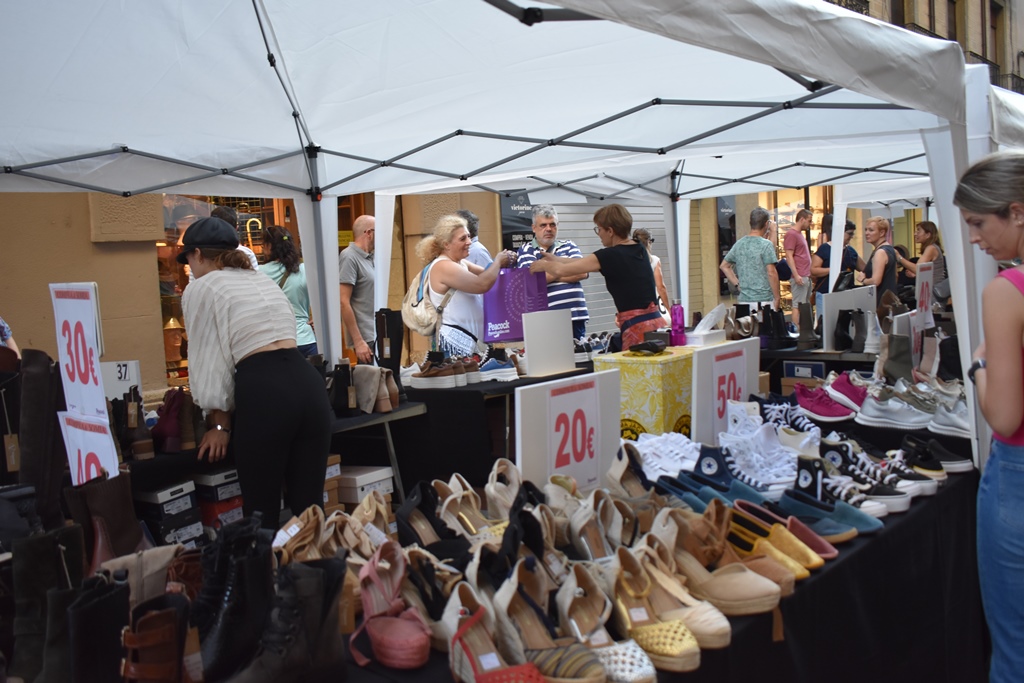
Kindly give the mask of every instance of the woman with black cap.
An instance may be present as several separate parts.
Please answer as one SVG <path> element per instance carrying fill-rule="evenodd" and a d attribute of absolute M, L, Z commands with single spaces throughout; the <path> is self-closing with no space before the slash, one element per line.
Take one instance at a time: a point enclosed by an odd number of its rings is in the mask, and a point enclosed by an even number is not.
<path fill-rule="evenodd" d="M 264 527 L 277 529 L 282 485 L 287 486 L 286 505 L 297 514 L 314 504 L 321 504 L 333 417 L 320 375 L 297 349 L 295 315 L 281 288 L 264 274 L 254 271 L 246 255 L 236 250 L 238 239 L 234 228 L 218 218 L 203 218 L 188 226 L 177 261 L 189 264 L 196 280 L 185 289 L 182 304 L 189 337 L 190 384 L 195 401 L 206 413 L 208 429 L 199 446 L 198 457 L 214 462 L 223 459 L 232 440 L 246 516 L 261 511 Z"/>

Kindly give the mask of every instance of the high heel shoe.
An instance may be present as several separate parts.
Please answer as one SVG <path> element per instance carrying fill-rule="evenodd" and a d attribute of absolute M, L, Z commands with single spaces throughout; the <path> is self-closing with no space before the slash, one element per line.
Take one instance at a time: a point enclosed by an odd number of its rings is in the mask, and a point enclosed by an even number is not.
<path fill-rule="evenodd" d="M 508 522 L 496 522 L 486 518 L 482 513 L 479 506 L 480 498 L 473 490 L 456 490 L 439 480 L 434 480 L 432 484 L 442 501 L 439 516 L 446 526 L 455 533 L 471 540 L 482 534 L 491 537 L 501 537 Z"/>
<path fill-rule="evenodd" d="M 625 548 L 619 548 L 617 555 L 620 565 L 615 585 L 615 600 L 614 619 L 619 632 L 635 640 L 648 655 L 657 669 L 677 672 L 692 671 L 700 666 L 700 649 L 694 636 L 680 619 L 662 620 L 650 599 L 653 586 L 652 579 L 636 557 Z"/>
<path fill-rule="evenodd" d="M 401 586 L 401 594 L 406 603 L 418 611 L 431 632 L 431 645 L 433 649 L 447 653 L 452 634 L 448 632 L 443 624 L 444 611 L 455 585 L 463 580 L 463 575 L 455 567 L 445 564 L 429 552 L 421 548 L 413 547 L 402 549 L 406 559 L 406 574 Z"/>
<path fill-rule="evenodd" d="M 388 519 L 390 511 L 390 506 L 379 491 L 374 490 L 365 496 L 352 513 L 351 517 L 362 524 L 364 530 L 376 548 L 389 539 L 389 526 Z"/>
<path fill-rule="evenodd" d="M 556 596 L 560 625 L 563 632 L 590 648 L 604 666 L 608 681 L 615 683 L 653 683 L 656 679 L 656 670 L 648 655 L 631 639 L 615 643 L 605 627 L 613 609 L 611 601 L 583 564 L 575 564 Z"/>
<path fill-rule="evenodd" d="M 554 513 L 557 526 L 556 546 L 570 545 L 570 520 L 579 508 L 584 499 L 578 492 L 576 482 L 572 477 L 563 475 L 552 475 L 544 486 L 544 493 L 547 499 L 547 503 Z"/>
<path fill-rule="evenodd" d="M 493 640 L 494 627 L 492 615 L 487 607 L 481 603 L 473 588 L 465 581 L 456 586 L 444 611 L 443 623 L 446 631 L 451 633 L 449 653 L 449 665 L 454 680 L 459 683 L 545 683 L 545 678 L 531 662 L 510 667 L 502 658 Z"/>
<path fill-rule="evenodd" d="M 504 458 L 499 458 L 495 462 L 489 475 L 485 491 L 488 515 L 493 519 L 508 519 L 510 510 L 518 495 L 521 484 L 521 475 L 515 464 Z"/>
<path fill-rule="evenodd" d="M 577 642 L 566 645 L 556 643 L 557 634 L 547 615 L 547 584 L 543 572 L 537 565 L 535 558 L 526 558 L 518 561 L 509 577 L 497 592 L 494 600 L 499 650 L 509 663 L 524 664 L 531 661 L 550 683 L 604 683 L 606 676 L 604 668 L 597 656 L 588 648 Z"/>
<path fill-rule="evenodd" d="M 556 547 L 556 523 L 554 513 L 545 503 L 535 507 L 530 512 L 540 524 L 544 544 L 543 562 L 550 576 L 556 585 L 562 585 L 570 570 L 570 565 L 567 556 Z"/>
<path fill-rule="evenodd" d="M 274 549 L 280 553 L 280 564 L 284 565 L 293 562 L 303 562 L 324 559 L 320 551 L 325 522 L 322 508 L 318 505 L 313 505 L 308 508 L 292 523 L 282 528 L 274 539 Z"/>
<path fill-rule="evenodd" d="M 466 539 L 454 533 L 438 518 L 438 509 L 440 502 L 435 488 L 427 481 L 419 481 L 409 492 L 404 502 L 396 513 L 399 542 L 404 546 L 417 545 L 428 550 L 436 556 L 449 558 L 462 557 L 468 553 L 469 545 Z"/>
<path fill-rule="evenodd" d="M 388 541 L 379 547 L 370 560 L 360 571 L 360 582 L 364 621 L 352 636 L 349 642 L 350 652 L 359 666 L 365 666 L 370 660 L 356 648 L 357 636 L 365 629 L 369 636 L 374 657 L 384 666 L 399 669 L 410 669 L 422 667 L 429 660 L 430 646 L 430 631 L 416 610 L 408 607 L 400 595 L 402 582 L 406 572 L 406 562 L 398 542 Z"/>
<path fill-rule="evenodd" d="M 709 602 L 695 598 L 686 587 L 686 577 L 678 569 L 671 551 L 655 534 L 646 534 L 632 550 L 653 581 L 652 593 L 657 590 L 664 590 L 678 603 L 678 607 L 674 607 L 672 617 L 681 619 L 691 631 L 702 649 L 717 649 L 727 647 L 731 640 L 731 626 L 724 614 Z"/>
<path fill-rule="evenodd" d="M 572 543 L 577 551 L 584 560 L 596 560 L 613 555 L 614 551 L 609 544 L 606 537 L 606 533 L 600 518 L 600 506 L 606 501 L 611 505 L 611 497 L 601 489 L 595 489 L 586 500 L 576 511 L 570 520 L 571 536 Z M 608 512 L 613 520 L 618 511 Z"/>

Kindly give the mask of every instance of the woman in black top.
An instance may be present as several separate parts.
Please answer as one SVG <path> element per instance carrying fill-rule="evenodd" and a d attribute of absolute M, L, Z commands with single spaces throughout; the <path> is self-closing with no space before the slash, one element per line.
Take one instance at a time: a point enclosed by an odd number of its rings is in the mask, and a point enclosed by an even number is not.
<path fill-rule="evenodd" d="M 545 253 L 529 267 L 532 273 L 545 272 L 560 278 L 594 272 L 602 273 L 617 310 L 616 321 L 622 333 L 622 347 L 626 349 L 643 341 L 644 333 L 662 327 L 664 322 L 658 309 L 655 282 L 647 251 L 644 246 L 630 238 L 632 216 L 625 207 L 619 204 L 611 204 L 600 209 L 594 214 L 595 232 L 599 237 L 604 248 L 582 258 L 573 259 L 552 256 Z"/>
<path fill-rule="evenodd" d="M 888 242 L 891 228 L 888 220 L 882 217 L 872 217 L 867 220 L 864 231 L 866 241 L 874 247 L 872 254 L 867 260 L 864 276 L 863 285 L 876 285 L 876 304 L 880 303 L 882 297 L 886 291 L 891 291 L 896 295 L 897 277 L 896 273 L 897 255 L 893 247 Z"/>

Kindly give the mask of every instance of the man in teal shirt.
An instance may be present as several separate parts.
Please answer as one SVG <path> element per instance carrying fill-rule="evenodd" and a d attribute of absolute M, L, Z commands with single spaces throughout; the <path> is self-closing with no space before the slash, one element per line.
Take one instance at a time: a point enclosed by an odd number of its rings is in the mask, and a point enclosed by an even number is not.
<path fill-rule="evenodd" d="M 720 264 L 720 269 L 730 283 L 739 288 L 738 303 L 771 303 L 776 310 L 780 305 L 779 277 L 776 268 L 777 257 L 774 245 L 766 237 L 775 225 L 766 209 L 757 206 L 750 214 L 750 233 L 736 242 Z"/>

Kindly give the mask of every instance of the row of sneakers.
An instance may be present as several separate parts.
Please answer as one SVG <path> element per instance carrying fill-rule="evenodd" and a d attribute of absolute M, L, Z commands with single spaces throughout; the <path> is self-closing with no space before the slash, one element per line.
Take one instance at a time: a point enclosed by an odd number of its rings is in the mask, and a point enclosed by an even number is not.
<path fill-rule="evenodd" d="M 414 364 L 402 369 L 402 380 L 413 388 L 425 389 L 454 388 L 489 381 L 514 381 L 522 374 L 519 370 L 516 356 L 511 355 L 504 361 L 493 357 L 481 363 L 479 357 L 449 358 L 440 363 L 428 360 L 419 366 Z"/>
<path fill-rule="evenodd" d="M 834 421 L 853 418 L 857 423 L 865 426 L 910 431 L 926 429 L 935 434 L 969 439 L 971 434 L 966 401 L 962 383 L 958 381 L 944 382 L 934 377 L 920 376 L 918 382 L 911 383 L 901 378 L 892 387 L 879 380 L 868 380 L 852 370 L 840 374 L 831 373 L 822 388 L 815 390 L 804 389 L 796 395 L 804 410 L 815 419 Z"/>
<path fill-rule="evenodd" d="M 574 363 L 584 363 L 591 360 L 596 356 L 607 352 L 608 350 L 612 335 L 606 331 L 601 333 L 591 334 L 586 337 L 574 340 Z"/>

